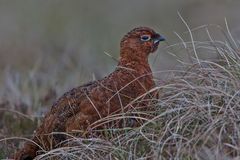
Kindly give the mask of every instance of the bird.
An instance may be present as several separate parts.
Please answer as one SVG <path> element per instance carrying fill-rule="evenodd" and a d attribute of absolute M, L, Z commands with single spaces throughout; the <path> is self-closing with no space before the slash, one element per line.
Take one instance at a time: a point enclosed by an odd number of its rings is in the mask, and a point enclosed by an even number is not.
<path fill-rule="evenodd" d="M 25 142 L 24 147 L 14 154 L 14 159 L 19 160 L 30 160 L 35 158 L 38 154 L 41 147 L 47 150 L 49 150 L 68 138 L 65 134 L 52 134 L 64 132 L 70 133 L 77 130 L 86 130 L 90 125 L 98 120 L 107 116 L 115 112 L 120 111 L 122 107 L 130 104 L 133 100 L 149 91 L 155 87 L 155 83 L 153 77 L 151 68 L 148 62 L 149 55 L 157 50 L 160 42 L 166 40 L 163 36 L 148 27 L 136 27 L 123 36 L 120 43 L 120 57 L 117 65 L 114 71 L 102 79 L 93 81 L 76 88 L 74 88 L 64 94 L 53 104 L 51 108 L 45 116 L 40 126 L 36 129 L 30 142 Z"/>

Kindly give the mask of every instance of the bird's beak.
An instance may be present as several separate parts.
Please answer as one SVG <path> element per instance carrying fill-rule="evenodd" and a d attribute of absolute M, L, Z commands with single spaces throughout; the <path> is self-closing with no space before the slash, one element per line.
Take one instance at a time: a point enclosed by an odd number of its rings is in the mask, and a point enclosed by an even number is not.
<path fill-rule="evenodd" d="M 161 41 L 165 41 L 165 38 L 162 36 L 158 34 L 157 33 L 153 39 L 153 43 L 156 44 L 160 42 Z"/>

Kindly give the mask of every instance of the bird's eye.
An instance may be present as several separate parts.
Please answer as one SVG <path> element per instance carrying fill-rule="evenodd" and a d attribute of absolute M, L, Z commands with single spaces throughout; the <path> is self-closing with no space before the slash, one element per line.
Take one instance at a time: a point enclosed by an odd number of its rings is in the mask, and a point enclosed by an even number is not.
<path fill-rule="evenodd" d="M 142 35 L 141 37 L 141 41 L 144 41 L 145 42 L 150 40 L 151 38 L 151 36 L 149 35 Z"/>

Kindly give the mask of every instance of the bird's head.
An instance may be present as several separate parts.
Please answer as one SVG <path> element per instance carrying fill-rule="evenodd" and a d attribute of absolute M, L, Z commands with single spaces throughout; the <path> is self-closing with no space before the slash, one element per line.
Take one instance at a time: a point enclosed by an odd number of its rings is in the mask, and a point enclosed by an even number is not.
<path fill-rule="evenodd" d="M 164 41 L 165 39 L 164 37 L 154 31 L 154 30 L 147 27 L 137 27 L 139 28 L 135 28 L 128 33 L 122 38 L 121 43 L 121 51 L 124 52 L 124 50 L 132 50 L 133 52 L 145 54 L 147 56 L 151 53 L 155 52 L 157 49 L 160 42 L 160 41 Z"/>

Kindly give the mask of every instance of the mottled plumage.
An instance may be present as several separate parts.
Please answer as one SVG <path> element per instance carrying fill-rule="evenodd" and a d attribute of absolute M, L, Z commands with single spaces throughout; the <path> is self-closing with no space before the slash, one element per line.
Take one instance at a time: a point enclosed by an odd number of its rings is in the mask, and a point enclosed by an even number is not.
<path fill-rule="evenodd" d="M 119 63 L 114 72 L 101 80 L 94 81 L 73 89 L 66 93 L 55 102 L 50 110 L 45 117 L 41 125 L 37 129 L 32 140 L 41 146 L 46 150 L 48 150 L 67 138 L 64 134 L 50 134 L 53 132 L 71 132 L 75 130 L 87 130 L 88 126 L 101 118 L 105 117 L 110 114 L 121 110 L 121 108 L 127 106 L 131 101 L 145 93 L 155 86 L 152 75 L 151 69 L 148 63 L 148 55 L 156 50 L 160 41 L 165 39 L 151 29 L 146 27 L 140 27 L 134 29 L 124 36 L 120 45 L 120 58 Z M 15 154 L 15 159 L 21 160 L 32 159 L 36 156 L 39 149 L 40 148 L 36 145 L 27 141 L 23 148 Z"/>

